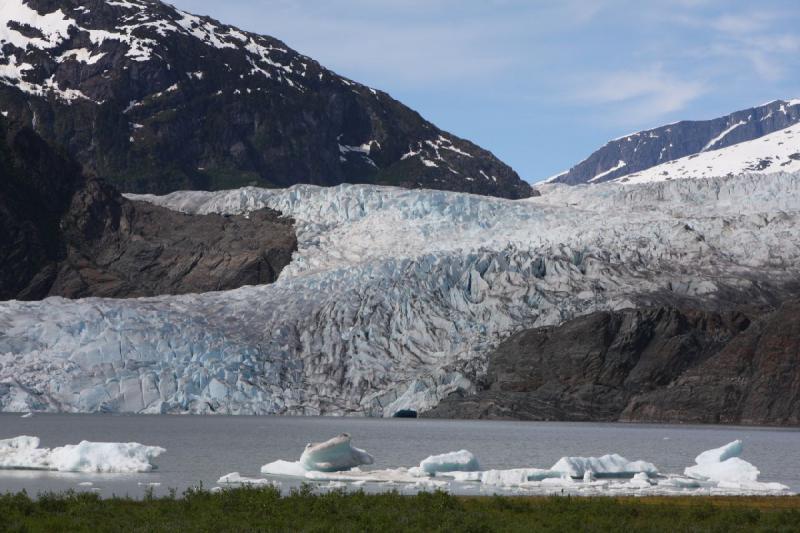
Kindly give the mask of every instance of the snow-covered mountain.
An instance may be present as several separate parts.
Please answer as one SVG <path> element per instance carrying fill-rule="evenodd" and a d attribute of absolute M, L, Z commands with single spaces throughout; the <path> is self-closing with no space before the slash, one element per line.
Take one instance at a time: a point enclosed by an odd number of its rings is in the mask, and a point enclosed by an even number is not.
<path fill-rule="evenodd" d="M 694 177 L 735 175 L 746 172 L 760 172 L 791 171 L 795 169 L 792 156 L 800 152 L 800 137 L 795 136 L 800 118 L 800 99 L 778 100 L 712 120 L 700 121 L 684 121 L 624 136 L 611 141 L 569 170 L 549 179 L 549 183 L 582 184 L 619 180 L 626 177 L 636 182 Z"/>
<path fill-rule="evenodd" d="M 745 172 L 758 173 L 793 172 L 800 171 L 800 124 L 752 140 L 743 142 L 719 149 L 707 151 L 668 162 L 618 178 L 614 181 L 630 183 L 643 183 L 674 179 L 694 179 L 715 176 L 737 175 Z"/>
<path fill-rule="evenodd" d="M 596 311 L 663 303 L 713 307 L 744 301 L 751 303 L 775 301 L 795 289 L 800 269 L 800 242 L 795 238 L 800 224 L 800 173 L 663 182 L 640 185 L 606 184 L 589 187 L 546 186 L 542 197 L 515 201 L 448 192 L 357 185 L 326 188 L 299 185 L 282 191 L 251 188 L 220 192 L 185 192 L 136 198 L 191 213 L 244 213 L 267 206 L 296 220 L 299 249 L 275 284 L 211 293 L 124 300 L 95 299 L 0 303 L 0 408 L 6 411 L 40 409 L 68 411 L 276 413 L 288 414 L 391 414 L 402 408 L 429 409 L 454 390 L 471 391 L 486 367 L 486 354 L 512 332 L 535 326 L 559 324 L 572 317 Z"/>
<path fill-rule="evenodd" d="M 218 189 L 252 185 L 286 187 L 299 182 L 326 185 L 358 182 L 453 190 L 515 198 L 530 196 L 530 186 L 488 151 L 441 130 L 383 92 L 341 77 L 273 38 L 246 32 L 205 17 L 189 14 L 157 0 L 1 0 L 0 5 L 0 111 L 12 124 L 32 126 L 45 139 L 68 149 L 91 177 L 103 177 L 127 192 L 164 192 L 180 189 Z"/>

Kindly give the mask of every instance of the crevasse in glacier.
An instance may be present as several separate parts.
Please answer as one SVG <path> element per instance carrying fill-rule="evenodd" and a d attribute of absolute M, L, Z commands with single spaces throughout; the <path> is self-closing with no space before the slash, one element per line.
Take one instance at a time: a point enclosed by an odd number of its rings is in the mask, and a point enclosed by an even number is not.
<path fill-rule="evenodd" d="M 123 300 L 95 299 L 0 303 L 0 410 L 15 411 L 329 414 L 390 415 L 400 409 L 426 410 L 455 390 L 468 390 L 485 369 L 485 356 L 501 339 L 522 328 L 556 324 L 583 313 L 657 303 L 690 301 L 707 307 L 744 296 L 754 301 L 782 292 L 798 274 L 800 244 L 797 240 L 800 174 L 777 174 L 631 185 L 607 184 L 588 187 L 545 186 L 541 197 L 515 201 L 448 192 L 347 185 L 329 188 L 300 185 L 285 190 L 245 189 L 217 192 L 180 192 L 161 197 L 133 197 L 190 213 L 245 213 L 263 207 L 275 208 L 297 221 L 299 250 L 275 284 L 214 293 Z"/>

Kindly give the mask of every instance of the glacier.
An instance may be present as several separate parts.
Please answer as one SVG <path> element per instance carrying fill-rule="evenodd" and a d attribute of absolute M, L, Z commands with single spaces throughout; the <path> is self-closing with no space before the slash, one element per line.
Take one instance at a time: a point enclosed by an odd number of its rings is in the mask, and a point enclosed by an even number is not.
<path fill-rule="evenodd" d="M 402 408 L 423 412 L 454 391 L 470 392 L 486 368 L 486 354 L 504 338 L 524 328 L 552 325 L 594 311 L 663 303 L 717 306 L 733 301 L 771 302 L 796 289 L 799 266 L 800 173 L 776 173 L 640 184 L 603 184 L 588 186 L 541 185 L 541 197 L 515 201 L 458 193 L 350 184 L 329 188 L 301 185 L 279 190 L 249 188 L 217 192 L 177 192 L 165 196 L 129 195 L 132 200 L 145 201 L 188 213 L 244 214 L 268 206 L 296 220 L 299 249 L 276 283 L 221 292 L 120 300 L 51 298 L 41 302 L 0 301 L 0 411 L 342 415 L 390 416 Z"/>

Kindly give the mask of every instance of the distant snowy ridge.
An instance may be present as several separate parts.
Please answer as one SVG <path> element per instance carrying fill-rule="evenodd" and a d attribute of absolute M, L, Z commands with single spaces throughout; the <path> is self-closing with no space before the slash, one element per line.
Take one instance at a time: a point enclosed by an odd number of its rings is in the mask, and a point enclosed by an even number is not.
<path fill-rule="evenodd" d="M 275 284 L 215 293 L 129 300 L 98 299 L 0 303 L 0 408 L 7 411 L 75 411 L 390 415 L 400 409 L 426 410 L 455 390 L 468 390 L 485 369 L 486 355 L 500 340 L 523 328 L 558 324 L 576 315 L 663 301 L 690 301 L 707 306 L 745 293 L 753 301 L 782 291 L 800 275 L 800 243 L 786 235 L 796 235 L 800 221 L 800 173 L 630 185 L 607 184 L 587 187 L 548 186 L 541 197 L 516 201 L 445 192 L 348 185 L 330 188 L 299 186 L 281 190 L 247 188 L 233 191 L 175 193 L 162 197 L 132 197 L 188 212 L 242 213 L 268 206 L 296 219 L 300 249 Z"/>
<path fill-rule="evenodd" d="M 544 183 L 563 183 L 573 185 L 617 180 L 642 174 L 647 176 L 662 175 L 666 165 L 676 162 L 685 167 L 685 172 L 670 172 L 669 179 L 705 176 L 720 176 L 751 171 L 763 171 L 757 163 L 771 159 L 773 163 L 782 164 L 790 154 L 782 144 L 789 130 L 800 122 L 800 99 L 773 101 L 712 120 L 683 121 L 626 135 L 612 140 L 567 171 L 547 179 Z M 764 138 L 769 145 L 756 149 L 752 146 L 742 149 L 745 153 L 735 156 L 713 156 L 713 152 Z M 702 157 L 691 165 L 685 165 L 685 161 L 695 157 Z M 777 165 L 772 165 L 768 172 L 774 172 Z M 795 167 L 781 169 L 791 173 Z M 797 140 L 791 144 L 797 148 Z"/>
<path fill-rule="evenodd" d="M 642 183 L 674 179 L 693 179 L 717 176 L 736 175 L 748 172 L 755 173 L 800 172 L 800 124 L 753 140 L 740 143 L 724 148 L 685 157 L 616 179 L 615 182 Z"/>

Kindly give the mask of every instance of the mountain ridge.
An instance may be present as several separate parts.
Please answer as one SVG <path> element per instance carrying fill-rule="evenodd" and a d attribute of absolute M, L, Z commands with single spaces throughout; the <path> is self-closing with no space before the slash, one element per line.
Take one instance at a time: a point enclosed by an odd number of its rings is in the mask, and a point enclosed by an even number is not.
<path fill-rule="evenodd" d="M 510 168 L 485 149 L 437 128 L 417 113 L 382 92 L 341 77 L 274 38 L 242 31 L 209 18 L 192 15 L 156 0 L 7 0 L 0 9 L 0 112 L 12 122 L 30 126 L 51 143 L 64 145 L 91 177 L 104 177 L 126 192 L 164 193 L 180 189 L 221 189 L 249 185 L 284 187 L 299 183 L 334 185 L 346 182 L 384 184 L 460 191 L 514 198 L 529 197 L 533 190 Z"/>
<path fill-rule="evenodd" d="M 568 170 L 549 178 L 545 183 L 561 183 L 572 185 L 612 181 L 684 158 L 727 148 L 789 128 L 800 122 L 800 99 L 776 100 L 710 120 L 686 120 L 630 134 L 614 139 Z M 715 175 L 712 167 L 709 175 Z M 749 170 L 742 167 L 742 172 Z"/>

